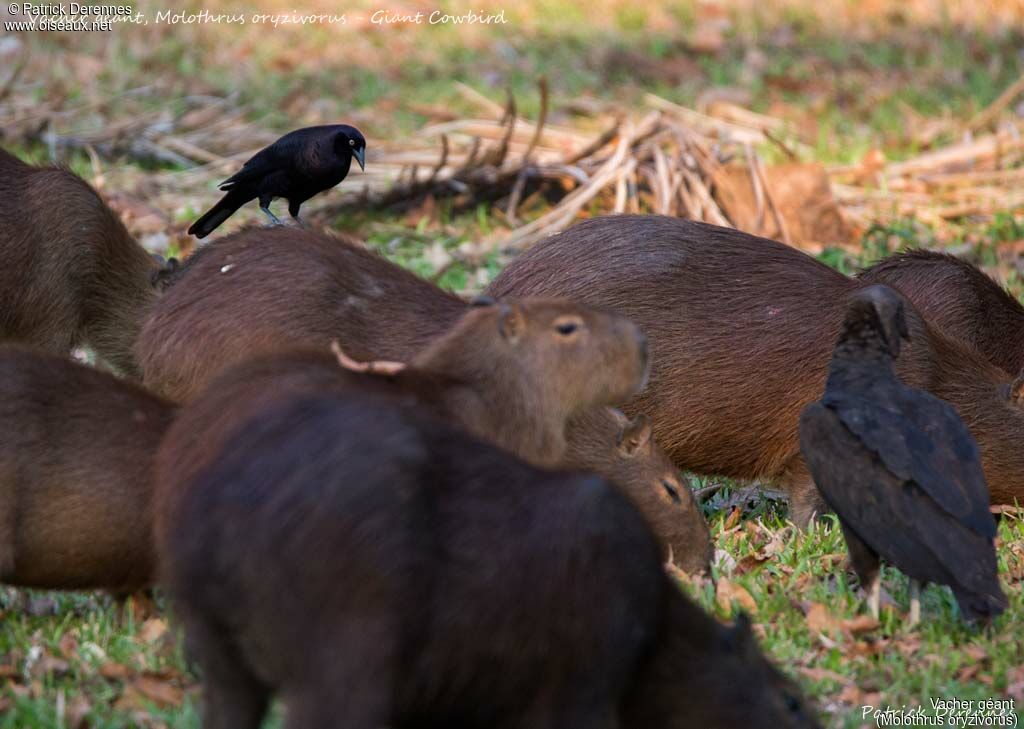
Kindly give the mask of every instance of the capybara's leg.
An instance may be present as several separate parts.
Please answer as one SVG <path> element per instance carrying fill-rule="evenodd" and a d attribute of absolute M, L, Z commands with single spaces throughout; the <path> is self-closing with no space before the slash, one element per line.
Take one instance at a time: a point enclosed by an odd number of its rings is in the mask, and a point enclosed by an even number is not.
<path fill-rule="evenodd" d="M 0 491 L 0 583 L 10 578 L 14 575 L 15 559 L 15 512 L 16 506 L 11 493 L 6 496 Z M 0 489 L 4 488 L 0 482 Z"/>
<path fill-rule="evenodd" d="M 827 507 L 815 485 L 801 455 L 797 455 L 788 464 L 784 474 L 780 480 L 779 487 L 788 494 L 789 502 L 790 520 L 798 527 L 803 530 L 809 526 L 812 519 L 827 512 Z"/>
<path fill-rule="evenodd" d="M 194 618 L 185 620 L 188 653 L 200 668 L 203 688 L 203 729 L 259 729 L 269 703 L 270 691 L 253 676 L 242 662 L 229 638 L 203 620 Z"/>

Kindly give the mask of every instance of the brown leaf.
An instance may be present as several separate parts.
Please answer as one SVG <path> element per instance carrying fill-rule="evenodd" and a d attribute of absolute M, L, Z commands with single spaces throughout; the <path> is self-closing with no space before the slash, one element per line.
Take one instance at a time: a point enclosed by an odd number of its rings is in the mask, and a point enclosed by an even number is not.
<path fill-rule="evenodd" d="M 971 681 L 981 668 L 980 664 L 970 664 L 960 668 L 956 674 L 957 680 L 964 682 Z"/>
<path fill-rule="evenodd" d="M 142 675 L 133 681 L 133 686 L 143 695 L 161 707 L 169 707 L 181 705 L 183 693 L 179 687 L 151 675 Z"/>
<path fill-rule="evenodd" d="M 110 662 L 100 665 L 99 672 L 101 676 L 109 680 L 123 680 L 128 678 L 133 672 L 128 666 L 121 664 Z"/>
<path fill-rule="evenodd" d="M 731 612 L 734 603 L 739 603 L 740 608 L 751 614 L 757 614 L 757 605 L 755 600 L 745 588 L 727 578 L 723 577 L 718 580 L 716 587 L 716 602 L 723 611 Z"/>
<path fill-rule="evenodd" d="M 741 509 L 736 506 L 726 519 L 723 526 L 723 530 L 729 530 L 735 527 L 741 519 Z"/>
<path fill-rule="evenodd" d="M 880 627 L 880 622 L 876 619 L 869 615 L 863 614 L 850 619 L 842 620 L 842 628 L 854 635 L 874 630 Z"/>
<path fill-rule="evenodd" d="M 814 633 L 826 633 L 830 634 L 840 632 L 842 628 L 842 621 L 831 613 L 826 606 L 820 603 L 812 603 L 805 616 L 805 620 L 809 630 Z"/>
<path fill-rule="evenodd" d="M 157 642 L 166 634 L 168 629 L 167 622 L 160 618 L 150 618 L 143 623 L 139 631 L 139 639 L 144 642 L 151 644 Z"/>

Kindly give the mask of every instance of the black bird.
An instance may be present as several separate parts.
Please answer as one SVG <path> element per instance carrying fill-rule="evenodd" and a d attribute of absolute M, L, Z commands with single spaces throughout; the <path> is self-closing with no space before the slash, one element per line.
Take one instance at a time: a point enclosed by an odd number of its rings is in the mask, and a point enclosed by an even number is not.
<path fill-rule="evenodd" d="M 282 223 L 268 208 L 273 198 L 285 198 L 289 203 L 289 213 L 297 222 L 301 204 L 315 195 L 340 183 L 347 176 L 353 157 L 364 170 L 366 141 L 359 130 L 349 125 L 328 125 L 300 129 L 290 132 L 256 154 L 243 165 L 242 169 L 218 186 L 228 193 L 189 228 L 188 232 L 201 239 L 207 236 L 243 205 L 258 197 L 261 210 L 276 224 Z"/>
<path fill-rule="evenodd" d="M 868 596 L 872 613 L 877 619 L 879 606 L 879 558 L 885 558 L 911 578 L 911 626 L 920 619 L 920 582 L 950 585 L 965 619 L 988 619 L 1001 613 L 1008 604 L 999 584 L 994 543 L 996 523 L 989 509 L 989 494 L 974 439 L 953 407 L 925 392 L 903 385 L 893 369 L 902 339 L 909 340 L 905 302 L 899 294 L 886 286 L 872 286 L 857 293 L 851 300 L 831 362 L 823 399 L 804 408 L 799 425 L 801 449 L 819 492 L 839 518 L 852 563 Z"/>

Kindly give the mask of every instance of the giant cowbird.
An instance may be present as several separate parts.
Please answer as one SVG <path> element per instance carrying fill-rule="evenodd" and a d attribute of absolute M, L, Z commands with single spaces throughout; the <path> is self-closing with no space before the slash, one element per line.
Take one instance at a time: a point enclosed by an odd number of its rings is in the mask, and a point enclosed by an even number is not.
<path fill-rule="evenodd" d="M 823 399 L 805 407 L 800 419 L 801 450 L 824 500 L 838 515 L 853 566 L 868 593 L 871 610 L 877 618 L 879 603 L 879 557 L 887 559 L 911 578 L 911 625 L 920 619 L 919 591 L 921 581 L 950 585 L 965 619 L 988 619 L 1001 613 L 1008 604 L 999 584 L 994 543 L 996 524 L 989 510 L 989 495 L 974 439 L 952 406 L 925 392 L 903 385 L 893 369 L 902 339 L 909 340 L 904 299 L 890 287 L 873 286 L 856 293 L 849 302 L 843 326 L 831 361 Z"/>
<path fill-rule="evenodd" d="M 273 198 L 285 198 L 289 203 L 289 214 L 297 220 L 301 204 L 313 196 L 338 184 L 347 176 L 353 157 L 365 169 L 365 139 L 359 130 L 349 125 L 329 125 L 299 129 L 287 134 L 249 159 L 238 172 L 219 185 L 227 194 L 189 228 L 189 233 L 201 239 L 208 235 L 243 205 L 257 198 L 261 209 L 276 224 L 282 223 L 268 208 Z"/>

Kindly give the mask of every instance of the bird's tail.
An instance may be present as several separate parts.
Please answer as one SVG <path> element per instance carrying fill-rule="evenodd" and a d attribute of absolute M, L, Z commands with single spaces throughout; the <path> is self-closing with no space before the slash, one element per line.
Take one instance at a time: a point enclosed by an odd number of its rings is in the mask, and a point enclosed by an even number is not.
<path fill-rule="evenodd" d="M 206 237 L 238 210 L 244 204 L 249 200 L 245 196 L 238 195 L 234 190 L 226 194 L 217 203 L 190 226 L 188 233 L 200 239 Z"/>

